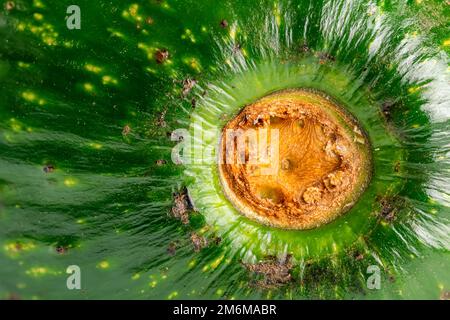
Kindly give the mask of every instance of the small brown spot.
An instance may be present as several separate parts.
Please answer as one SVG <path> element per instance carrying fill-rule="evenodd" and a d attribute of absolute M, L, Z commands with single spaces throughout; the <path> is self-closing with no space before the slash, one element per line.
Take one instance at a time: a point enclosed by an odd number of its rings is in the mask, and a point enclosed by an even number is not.
<path fill-rule="evenodd" d="M 227 20 L 223 19 L 220 21 L 220 26 L 223 28 L 227 28 L 228 26 L 229 25 Z"/>
<path fill-rule="evenodd" d="M 12 292 L 14 293 L 10 293 L 7 298 L 7 300 L 21 300 L 20 296 L 16 293 Z"/>
<path fill-rule="evenodd" d="M 440 300 L 450 300 L 450 291 L 446 290 L 445 290 L 443 291 L 442 291 L 440 296 Z"/>
<path fill-rule="evenodd" d="M 191 241 L 194 246 L 194 251 L 196 252 L 198 252 L 209 244 L 206 238 L 194 232 L 192 232 L 190 237 Z"/>
<path fill-rule="evenodd" d="M 194 79 L 192 79 L 188 78 L 183 81 L 183 86 L 182 93 L 183 97 L 186 97 L 190 92 L 195 85 L 196 85 L 197 81 Z"/>
<path fill-rule="evenodd" d="M 125 125 L 123 128 L 122 133 L 122 135 L 127 136 L 131 131 L 131 129 L 129 125 Z"/>
<path fill-rule="evenodd" d="M 308 44 L 303 44 L 302 46 L 301 44 L 300 51 L 303 52 L 309 52 L 310 48 L 306 45 Z"/>
<path fill-rule="evenodd" d="M 354 257 L 354 258 L 356 261 L 360 261 L 364 259 L 364 255 L 363 254 L 359 252 L 355 252 Z"/>
<path fill-rule="evenodd" d="M 191 103 L 192 108 L 195 108 L 197 103 L 196 99 L 194 98 L 192 98 Z"/>
<path fill-rule="evenodd" d="M 156 125 L 160 127 L 166 127 L 167 123 L 166 125 L 165 116 L 167 111 L 165 110 L 160 113 L 156 122 Z"/>
<path fill-rule="evenodd" d="M 218 236 L 214 236 L 212 239 L 212 241 L 215 245 L 219 245 L 222 241 L 222 238 Z"/>
<path fill-rule="evenodd" d="M 391 111 L 395 104 L 395 102 L 391 100 L 386 100 L 388 101 L 383 102 L 381 106 L 381 110 L 386 119 L 388 119 L 388 121 L 391 117 Z"/>
<path fill-rule="evenodd" d="M 242 48 L 241 44 L 238 43 L 234 45 L 232 51 L 233 49 L 233 54 L 236 54 L 241 52 L 241 48 Z"/>
<path fill-rule="evenodd" d="M 401 165 L 399 161 L 397 161 L 394 166 L 394 172 L 398 173 L 400 170 Z"/>
<path fill-rule="evenodd" d="M 157 159 L 159 160 L 155 160 L 157 161 L 155 162 L 157 166 L 162 166 L 166 164 L 167 162 L 166 160 L 162 159 Z"/>
<path fill-rule="evenodd" d="M 289 159 L 283 159 L 281 162 L 281 169 L 284 170 L 289 170 L 291 167 L 291 163 Z"/>
<path fill-rule="evenodd" d="M 334 62 L 336 60 L 334 56 L 333 56 L 328 53 L 323 52 L 318 54 L 320 64 L 324 64 L 328 62 Z"/>
<path fill-rule="evenodd" d="M 176 254 L 177 244 L 175 241 L 170 243 L 167 249 L 167 253 L 171 256 L 174 256 Z"/>
<path fill-rule="evenodd" d="M 4 6 L 7 11 L 10 11 L 14 9 L 15 7 L 15 3 L 12 1 L 7 1 Z"/>
<path fill-rule="evenodd" d="M 181 221 L 185 225 L 189 223 L 189 216 L 188 212 L 190 208 L 190 203 L 187 195 L 187 191 L 183 189 L 183 191 L 176 193 L 174 193 L 174 203 L 171 210 L 172 216 L 177 219 Z"/>
<path fill-rule="evenodd" d="M 149 17 L 148 16 L 145 20 L 145 21 L 148 25 L 152 25 L 154 22 L 153 18 Z"/>
<path fill-rule="evenodd" d="M 43 168 L 43 171 L 46 173 L 50 173 L 54 172 L 55 169 L 53 165 L 49 164 L 47 166 L 46 164 Z"/>
<path fill-rule="evenodd" d="M 389 197 L 385 197 L 380 200 L 381 209 L 380 211 L 380 215 L 385 221 L 389 222 L 393 222 L 396 218 L 397 212 L 398 210 L 394 204 L 395 204 L 395 199 Z"/>
<path fill-rule="evenodd" d="M 68 249 L 67 247 L 61 246 L 57 246 L 56 248 L 56 252 L 59 254 L 63 254 L 67 253 Z"/>
<path fill-rule="evenodd" d="M 252 264 L 243 263 L 243 266 L 248 270 L 258 275 L 262 276 L 262 280 L 258 281 L 257 283 L 260 287 L 265 288 L 270 288 L 282 285 L 287 283 L 292 280 L 291 270 L 293 266 L 291 262 L 291 257 L 289 254 L 284 261 L 279 261 L 274 257 L 269 257 L 264 261 L 258 263 Z"/>
<path fill-rule="evenodd" d="M 168 50 L 164 49 L 158 49 L 155 54 L 155 59 L 158 64 L 162 64 L 163 63 L 169 58 L 169 54 Z"/>

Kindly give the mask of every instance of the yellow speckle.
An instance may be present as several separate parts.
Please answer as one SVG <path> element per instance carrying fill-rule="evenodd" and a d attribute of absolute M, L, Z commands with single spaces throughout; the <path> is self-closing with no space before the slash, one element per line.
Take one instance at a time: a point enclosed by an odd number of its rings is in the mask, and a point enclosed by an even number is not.
<path fill-rule="evenodd" d="M 137 13 L 139 8 L 138 4 L 132 4 L 131 6 L 130 4 L 129 11 L 132 16 L 135 16 Z"/>
<path fill-rule="evenodd" d="M 276 24 L 279 26 L 281 25 L 281 15 L 279 6 L 275 3 L 273 12 L 275 19 Z"/>
<path fill-rule="evenodd" d="M 91 142 L 93 143 L 89 143 L 89 146 L 94 149 L 98 149 L 96 150 L 102 149 L 103 145 L 99 143 Z"/>
<path fill-rule="evenodd" d="M 140 274 L 137 273 L 135 274 L 131 277 L 132 280 L 136 280 L 140 278 Z"/>
<path fill-rule="evenodd" d="M 146 67 L 145 70 L 150 73 L 155 74 L 158 72 L 154 69 L 150 67 Z"/>
<path fill-rule="evenodd" d="M 196 58 L 185 58 L 184 57 L 183 62 L 188 65 L 193 69 L 198 72 L 202 72 L 201 71 L 202 68 L 199 62 Z"/>
<path fill-rule="evenodd" d="M 86 64 L 84 68 L 88 71 L 90 72 L 97 73 L 101 72 L 102 70 L 102 68 L 94 65 L 92 64 Z"/>
<path fill-rule="evenodd" d="M 149 285 L 151 288 L 155 288 L 157 284 L 157 281 L 153 280 L 155 281 L 151 281 L 149 284 Z"/>
<path fill-rule="evenodd" d="M 34 13 L 33 15 L 34 19 L 39 21 L 43 19 L 43 15 L 39 13 Z"/>
<path fill-rule="evenodd" d="M 209 266 L 207 265 L 206 265 L 202 268 L 202 272 L 207 272 L 209 270 Z"/>
<path fill-rule="evenodd" d="M 22 289 L 26 288 L 26 284 L 24 283 L 19 283 L 16 285 L 18 289 Z"/>
<path fill-rule="evenodd" d="M 106 75 L 102 77 L 102 82 L 104 85 L 111 84 L 116 84 L 118 83 L 117 79 L 114 78 L 108 75 Z"/>
<path fill-rule="evenodd" d="M 338 251 L 338 247 L 336 243 L 334 242 L 333 241 L 332 247 L 334 252 L 337 252 Z"/>
<path fill-rule="evenodd" d="M 22 97 L 27 101 L 30 101 L 31 102 L 35 100 L 36 99 L 36 95 L 32 92 L 30 91 L 26 91 L 22 93 Z"/>
<path fill-rule="evenodd" d="M 72 187 L 72 186 L 76 185 L 76 180 L 72 178 L 66 178 L 64 181 L 64 185 L 68 187 Z"/>
<path fill-rule="evenodd" d="M 444 46 L 450 46 L 450 39 L 446 39 L 443 43 Z"/>
<path fill-rule="evenodd" d="M 101 261 L 97 266 L 98 268 L 103 269 L 108 269 L 110 266 L 109 262 L 105 260 L 106 261 Z"/>
<path fill-rule="evenodd" d="M 440 290 L 444 290 L 444 285 L 440 283 L 439 282 L 438 287 Z"/>
<path fill-rule="evenodd" d="M 110 32 L 113 37 L 124 38 L 125 38 L 124 34 L 118 31 L 111 28 L 106 29 Z"/>
<path fill-rule="evenodd" d="M 195 259 L 193 260 L 192 260 L 188 263 L 188 267 L 191 268 L 195 267 L 196 263 L 197 263 Z"/>
<path fill-rule="evenodd" d="M 45 6 L 41 0 L 33 0 L 33 6 L 37 8 L 44 8 Z"/>
<path fill-rule="evenodd" d="M 235 40 L 236 36 L 236 25 L 232 25 L 229 32 L 230 38 L 233 40 Z"/>
<path fill-rule="evenodd" d="M 20 68 L 29 68 L 30 66 L 30 64 L 29 63 L 25 63 L 25 62 L 20 61 L 17 63 Z"/>
<path fill-rule="evenodd" d="M 22 251 L 29 251 L 35 248 L 36 246 L 34 243 L 30 242 L 24 242 L 20 241 L 22 242 L 11 242 L 4 245 L 4 247 L 3 247 L 6 252 L 10 254 L 16 254 Z"/>
<path fill-rule="evenodd" d="M 222 296 L 224 293 L 223 289 L 217 289 L 216 293 L 218 296 Z"/>
<path fill-rule="evenodd" d="M 21 22 L 22 23 L 18 23 L 16 27 L 18 31 L 24 31 L 26 27 L 26 26 L 25 24 Z"/>
<path fill-rule="evenodd" d="M 416 0 L 417 5 L 418 4 L 421 4 L 422 2 L 422 0 Z"/>
<path fill-rule="evenodd" d="M 138 14 L 139 6 L 138 4 L 131 4 L 127 10 L 122 11 L 122 17 L 129 21 L 136 22 L 140 22 L 144 20 L 142 16 Z"/>
<path fill-rule="evenodd" d="M 83 86 L 84 90 L 89 92 L 93 91 L 94 87 L 91 83 L 85 83 Z"/>
<path fill-rule="evenodd" d="M 85 222 L 85 220 L 83 219 L 79 219 L 75 222 L 79 224 L 84 224 Z"/>
<path fill-rule="evenodd" d="M 420 87 L 412 87 L 408 89 L 408 91 L 411 95 L 412 94 L 420 90 Z"/>
<path fill-rule="evenodd" d="M 43 42 L 48 45 L 51 46 L 56 45 L 56 38 L 51 36 L 44 36 L 43 38 Z"/>
<path fill-rule="evenodd" d="M 168 299 L 170 300 L 178 296 L 178 292 L 176 291 L 173 292 L 168 295 Z"/>
<path fill-rule="evenodd" d="M 22 130 L 22 126 L 15 118 L 11 118 L 10 120 L 10 124 L 11 128 L 14 132 L 20 132 Z"/>
<path fill-rule="evenodd" d="M 420 127 L 420 125 L 418 124 L 414 124 L 413 123 L 412 128 L 416 129 Z"/>
<path fill-rule="evenodd" d="M 224 255 L 221 256 L 217 259 L 211 263 L 211 267 L 212 269 L 216 269 L 220 264 L 222 261 L 224 257 Z"/>
<path fill-rule="evenodd" d="M 195 37 L 190 29 L 186 29 L 184 33 L 181 37 L 183 39 L 187 39 L 191 41 L 193 43 L 197 42 L 196 41 Z"/>
<path fill-rule="evenodd" d="M 35 26 L 31 26 L 30 29 L 30 31 L 34 34 L 35 34 L 41 31 L 42 29 L 43 28 L 39 28 Z"/>
<path fill-rule="evenodd" d="M 29 269 L 24 272 L 28 275 L 35 277 L 41 276 L 47 274 L 48 270 L 46 268 L 42 267 L 33 267 Z"/>
<path fill-rule="evenodd" d="M 166 2 L 168 1 L 164 1 L 161 5 L 162 8 L 167 10 L 171 8 L 170 7 L 168 3 Z"/>
<path fill-rule="evenodd" d="M 207 32 L 207 28 L 204 26 L 202 26 L 201 29 L 201 31 L 206 33 Z"/>

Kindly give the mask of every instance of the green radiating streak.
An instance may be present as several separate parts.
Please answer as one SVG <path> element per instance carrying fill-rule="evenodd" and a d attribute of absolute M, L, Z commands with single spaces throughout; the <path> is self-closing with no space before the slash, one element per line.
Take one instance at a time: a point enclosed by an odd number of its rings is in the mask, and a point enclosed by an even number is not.
<path fill-rule="evenodd" d="M 82 14 L 82 30 L 67 31 L 64 18 L 69 1 L 15 1 L 15 10 L 0 9 L 0 202 L 0 297 L 36 298 L 302 298 L 315 297 L 436 298 L 450 287 L 448 272 L 449 226 L 449 106 L 449 6 L 443 1 L 260 1 L 256 3 L 171 1 L 156 2 L 78 1 Z M 349 108 L 370 134 L 375 162 L 374 179 L 353 211 L 326 227 L 308 232 L 285 232 L 262 227 L 237 216 L 220 192 L 214 167 L 176 166 L 169 161 L 173 143 L 166 134 L 180 127 L 187 128 L 196 117 L 208 124 L 211 131 L 226 122 L 226 116 L 219 123 L 218 114 L 237 112 L 238 108 L 272 91 L 295 86 L 323 90 Z M 258 259 L 269 253 L 282 253 L 292 251 L 300 265 L 296 270 L 298 282 L 269 291 L 249 286 L 250 275 L 240 266 L 238 259 Z M 188 228 L 167 216 L 172 204 L 172 194 L 186 182 L 200 210 Z M 379 223 L 374 215 L 379 209 L 374 197 L 396 192 L 404 201 L 397 220 L 393 224 Z M 222 234 L 222 244 L 194 253 L 188 237 L 192 230 Z M 365 289 L 366 267 L 373 262 L 383 267 L 382 290 L 373 292 Z M 65 267 L 77 263 L 83 271 L 83 291 L 67 291 Z M 181 97 L 183 79 L 196 78 L 199 83 L 187 97 Z M 162 47 L 170 52 L 169 62 L 157 65 L 153 54 Z M 366 256 L 362 261 L 349 260 L 349 250 L 357 250 Z M 394 105 L 386 119 L 378 109 L 387 101 Z M 175 239 L 178 243 L 176 256 L 167 255 L 168 244 Z M 54 165 L 54 173 L 44 173 L 43 166 Z M 55 247 L 68 247 L 66 254 L 57 254 Z M 192 111 L 191 98 L 197 98 L 196 111 Z M 155 161 L 165 158 L 167 165 L 157 166 Z M 219 27 L 222 19 L 227 19 L 228 28 Z M 132 131 L 122 135 L 125 125 Z M 317 260 L 307 267 L 308 258 Z M 163 114 L 165 126 L 159 123 Z"/>

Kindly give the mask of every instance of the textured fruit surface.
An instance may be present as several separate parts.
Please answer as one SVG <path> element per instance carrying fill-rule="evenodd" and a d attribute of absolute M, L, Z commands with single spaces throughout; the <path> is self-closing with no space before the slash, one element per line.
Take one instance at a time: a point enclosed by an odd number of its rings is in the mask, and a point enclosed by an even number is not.
<path fill-rule="evenodd" d="M 237 209 L 246 216 L 267 225 L 288 229 L 311 229 L 327 223 L 351 208 L 368 184 L 372 170 L 370 159 L 370 145 L 355 119 L 351 119 L 342 108 L 330 102 L 330 98 L 316 92 L 300 90 L 289 90 L 271 94 L 246 107 L 223 128 L 221 136 L 219 173 L 224 193 Z"/>
<path fill-rule="evenodd" d="M 440 0 L 348 0 L 211 1 L 165 0 L 127 1 L 76 1 L 81 10 L 81 30 L 66 28 L 67 12 L 72 0 L 13 0 L 0 3 L 0 298 L 50 299 L 103 298 L 149 299 L 247 298 L 282 299 L 340 298 L 417 298 L 436 299 L 448 297 L 450 286 L 449 262 L 450 236 L 450 126 L 450 4 Z M 373 171 L 369 185 L 348 212 L 325 225 L 309 230 L 286 230 L 261 224 L 240 214 L 226 197 L 221 186 L 215 151 L 222 128 L 248 104 L 277 91 L 295 88 L 322 91 L 358 121 L 370 144 Z M 81 290 L 67 290 L 67 268 L 75 264 L 81 269 Z M 369 285 L 375 270 L 380 270 L 380 286 Z M 183 145 L 185 154 L 179 158 L 172 156 Z"/>

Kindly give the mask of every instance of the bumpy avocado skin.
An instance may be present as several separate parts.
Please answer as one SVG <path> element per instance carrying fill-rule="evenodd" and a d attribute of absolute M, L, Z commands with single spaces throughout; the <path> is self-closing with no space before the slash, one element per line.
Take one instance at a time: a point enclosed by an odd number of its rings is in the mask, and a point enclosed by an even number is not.
<path fill-rule="evenodd" d="M 81 11 L 81 29 L 67 29 L 69 1 L 1 1 L 0 24 L 0 298 L 47 299 L 109 298 L 142 299 L 264 298 L 268 299 L 352 298 L 399 299 L 410 298 L 445 299 L 450 289 L 449 262 L 449 193 L 450 163 L 448 158 L 450 87 L 449 83 L 450 7 L 446 1 L 242 1 L 76 1 Z M 193 133 L 198 120 L 204 124 L 203 132 L 212 134 L 198 148 L 214 142 L 214 135 L 240 108 L 274 91 L 296 87 L 304 87 L 324 91 L 338 101 L 361 122 L 371 142 L 374 161 L 373 176 L 368 189 L 347 215 L 317 230 L 295 232 L 260 226 L 240 216 L 221 192 L 215 165 L 173 164 L 171 132 L 182 127 Z M 259 261 L 269 261 L 269 254 L 280 260 L 291 254 L 290 280 L 276 284 L 266 282 L 271 275 L 252 272 Z M 189 191 L 187 224 L 173 217 L 178 192 Z M 81 290 L 66 288 L 67 266 L 78 265 L 81 271 Z M 380 270 L 380 289 L 367 286 L 373 265 Z"/>

